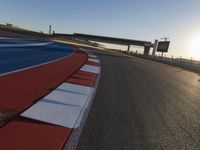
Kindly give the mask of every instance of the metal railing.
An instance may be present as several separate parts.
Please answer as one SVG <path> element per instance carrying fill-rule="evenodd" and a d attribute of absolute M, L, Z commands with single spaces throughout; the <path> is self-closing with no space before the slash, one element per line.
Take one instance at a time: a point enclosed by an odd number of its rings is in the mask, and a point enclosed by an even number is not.
<path fill-rule="evenodd" d="M 194 60 L 192 58 L 190 59 L 186 59 L 181 57 L 177 58 L 173 58 L 173 55 L 171 58 L 169 57 L 154 56 L 150 55 L 145 55 L 135 52 L 129 52 L 129 53 L 126 51 L 120 51 L 120 52 L 130 55 L 145 59 L 154 61 L 167 64 L 179 67 L 192 71 L 199 73 L 200 73 L 200 61 Z"/>

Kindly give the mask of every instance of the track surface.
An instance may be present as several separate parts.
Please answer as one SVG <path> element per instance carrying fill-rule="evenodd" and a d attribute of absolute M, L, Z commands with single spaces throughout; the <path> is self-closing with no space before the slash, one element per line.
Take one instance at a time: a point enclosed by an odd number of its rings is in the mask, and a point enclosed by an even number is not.
<path fill-rule="evenodd" d="M 50 42 L 41 41 L 33 39 L 13 38 L 8 38 L 2 37 L 4 38 L 0 38 L 0 74 L 2 74 L 29 67 L 49 62 L 69 55 L 73 52 L 72 48 L 62 44 Z"/>
<path fill-rule="evenodd" d="M 77 150 L 114 150 L 118 149 L 129 150 L 181 150 L 200 150 L 200 76 L 194 73 L 186 71 L 182 69 L 154 62 L 136 58 L 131 58 L 117 54 L 97 51 L 95 52 L 99 57 L 102 64 L 102 71 L 99 85 L 94 102 L 81 137 L 79 143 Z"/>

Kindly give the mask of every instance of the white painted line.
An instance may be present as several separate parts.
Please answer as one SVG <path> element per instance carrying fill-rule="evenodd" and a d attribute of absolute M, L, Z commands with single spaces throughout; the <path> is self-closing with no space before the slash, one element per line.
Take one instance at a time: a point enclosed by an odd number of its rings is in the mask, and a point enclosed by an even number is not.
<path fill-rule="evenodd" d="M 83 94 L 89 94 L 92 88 L 91 87 L 74 84 L 68 83 L 64 83 L 60 85 L 57 89 L 65 90 L 68 91 L 77 92 Z"/>
<path fill-rule="evenodd" d="M 94 55 L 89 54 L 91 55 L 87 55 L 89 56 L 87 57 L 96 58 L 98 57 Z"/>
<path fill-rule="evenodd" d="M 41 101 L 48 101 L 54 103 L 59 103 L 65 105 L 69 105 L 79 107 L 83 107 L 86 101 L 88 96 L 86 95 L 82 95 L 74 93 L 64 92 L 66 91 L 60 91 L 56 89 L 53 91 L 48 95 L 44 97 Z"/>
<path fill-rule="evenodd" d="M 55 42 L 46 42 L 44 43 L 35 43 L 21 44 L 2 44 L 1 43 L 0 48 L 7 48 L 10 47 L 8 48 L 17 47 L 23 47 L 36 46 L 44 46 L 49 45 Z"/>
<path fill-rule="evenodd" d="M 95 90 L 94 89 L 93 87 L 92 89 L 89 95 L 88 94 L 88 99 L 83 107 L 82 111 L 80 112 L 79 117 L 78 117 L 76 122 L 74 126 L 74 128 L 79 128 L 81 124 L 81 122 L 85 114 L 85 111 L 88 109 L 90 102 L 91 104 L 92 96 L 93 95 Z"/>
<path fill-rule="evenodd" d="M 88 61 L 98 63 L 99 63 L 101 62 L 97 59 L 92 58 L 88 58 Z"/>
<path fill-rule="evenodd" d="M 78 107 L 56 104 L 49 103 L 43 102 L 38 102 L 29 109 L 22 113 L 21 116 L 37 120 L 53 124 L 58 125 L 69 128 L 73 128 L 74 125 L 80 113 L 82 108 Z"/>
<path fill-rule="evenodd" d="M 92 95 L 94 94 L 95 88 L 92 88 L 92 89 L 89 95 L 88 94 L 88 99 L 85 104 L 84 107 L 84 109 L 87 108 L 91 100 Z"/>
<path fill-rule="evenodd" d="M 25 68 L 12 71 L 0 74 L 0 77 L 6 75 L 7 75 L 18 72 L 30 69 L 41 66 L 52 63 L 66 59 L 68 57 L 69 57 L 75 53 L 74 50 L 71 54 L 64 57 L 59 58 L 52 61 L 47 62 L 36 65 L 31 66 L 29 67 L 25 67 Z"/>
<path fill-rule="evenodd" d="M 17 38 L 5 37 L 0 37 L 0 39 L 15 39 Z"/>
<path fill-rule="evenodd" d="M 91 107 L 94 97 L 95 94 L 97 89 L 98 81 L 99 83 L 100 73 L 97 77 L 95 85 L 92 90 L 91 95 L 89 95 L 88 100 L 85 106 L 87 106 L 85 110 L 81 112 L 80 116 L 77 121 L 75 125 L 75 128 L 74 129 L 67 140 L 67 141 L 64 147 L 64 150 L 71 150 L 71 148 L 75 149 L 77 145 L 79 137 L 80 137 L 82 131 L 86 121 L 86 119 L 89 113 L 89 111 Z"/>
<path fill-rule="evenodd" d="M 87 50 L 86 50 L 82 48 L 79 49 L 87 53 Z"/>
<path fill-rule="evenodd" d="M 100 72 L 100 67 L 96 66 L 89 65 L 85 65 L 79 70 L 93 73 L 99 74 Z"/>

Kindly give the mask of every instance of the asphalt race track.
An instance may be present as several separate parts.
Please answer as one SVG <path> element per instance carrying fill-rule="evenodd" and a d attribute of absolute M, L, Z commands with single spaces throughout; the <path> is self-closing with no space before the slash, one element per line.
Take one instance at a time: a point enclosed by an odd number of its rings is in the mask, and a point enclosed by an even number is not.
<path fill-rule="evenodd" d="M 95 53 L 99 58 L 101 60 L 102 66 L 101 76 L 98 89 L 95 97 L 94 102 L 79 142 L 77 150 L 190 150 L 200 150 L 200 75 L 175 67 L 154 62 L 132 57 L 132 58 L 115 53 L 100 51 L 95 51 Z"/>
<path fill-rule="evenodd" d="M 73 53 L 74 50 L 70 47 L 67 46 L 63 44 L 46 41 L 42 41 L 34 39 L 14 38 L 7 38 L 3 37 L 5 38 L 0 38 L 0 75 L 3 74 L 17 70 L 18 70 L 50 62 L 67 56 Z"/>

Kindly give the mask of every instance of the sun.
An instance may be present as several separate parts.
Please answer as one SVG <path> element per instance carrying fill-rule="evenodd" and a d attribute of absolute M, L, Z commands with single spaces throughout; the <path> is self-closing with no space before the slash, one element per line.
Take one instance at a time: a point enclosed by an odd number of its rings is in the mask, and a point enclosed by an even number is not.
<path fill-rule="evenodd" d="M 199 59 L 200 55 L 200 35 L 195 37 L 191 40 L 190 45 L 190 49 L 189 49 L 192 56 L 197 58 L 198 57 Z"/>

